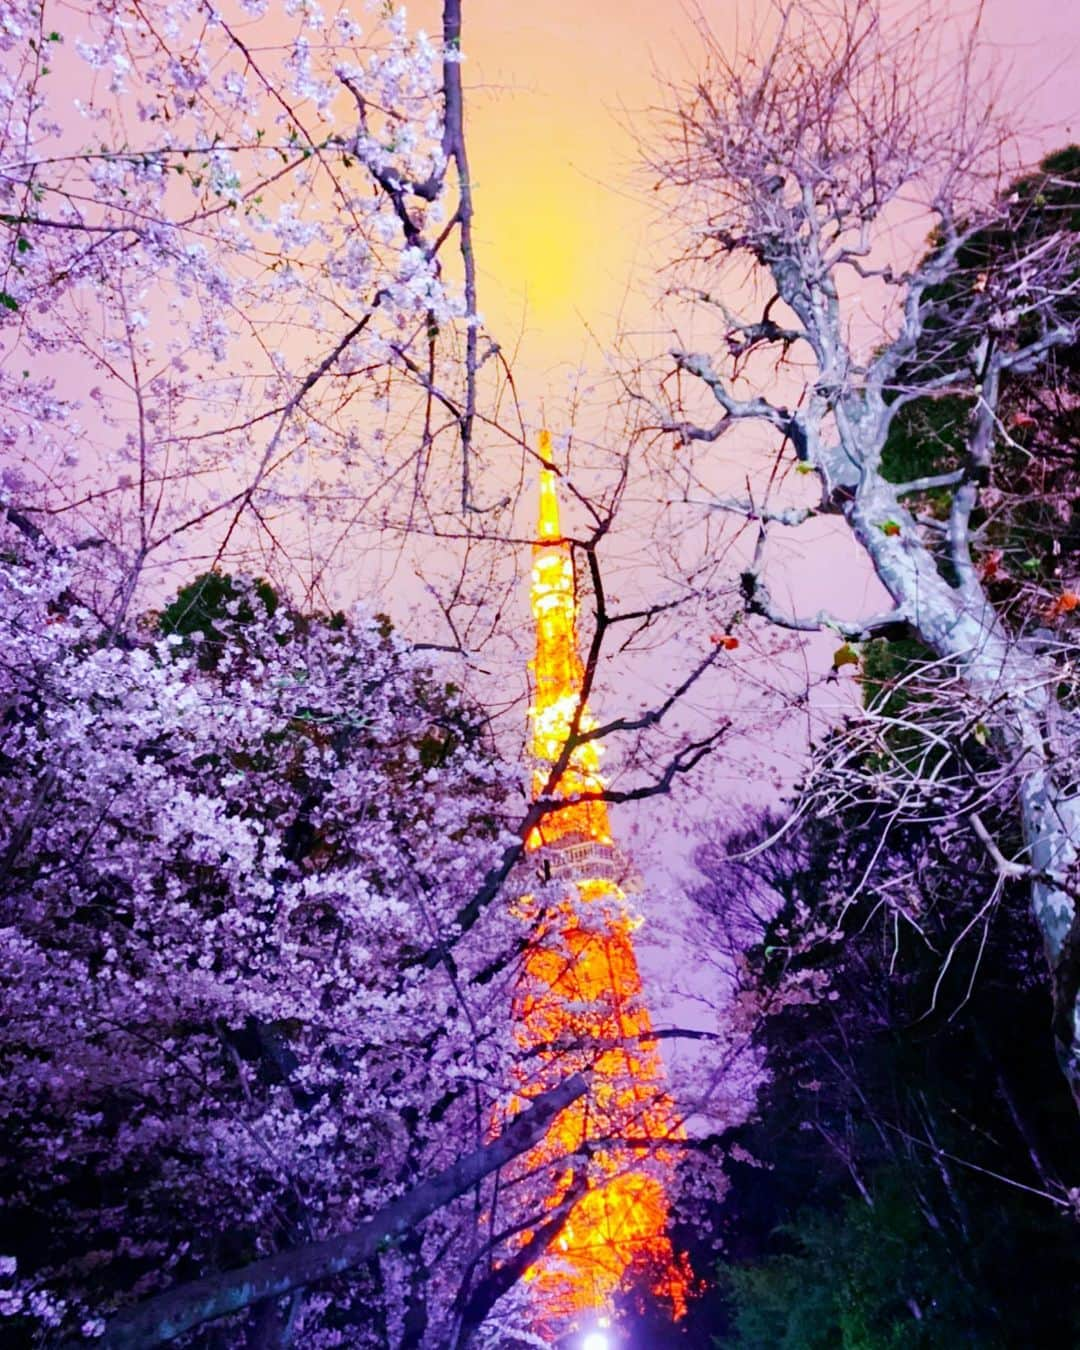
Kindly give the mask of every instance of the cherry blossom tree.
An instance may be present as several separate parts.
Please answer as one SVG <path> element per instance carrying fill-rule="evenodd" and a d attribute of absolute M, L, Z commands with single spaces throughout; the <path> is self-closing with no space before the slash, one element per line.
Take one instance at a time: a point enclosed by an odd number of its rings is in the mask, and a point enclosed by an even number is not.
<path fill-rule="evenodd" d="M 471 228 L 472 200 L 463 128 L 460 0 L 446 0 L 440 38 L 407 30 L 404 9 L 389 5 L 365 27 L 340 6 L 327 14 L 316 4 L 99 3 L 55 7 L 51 0 L 16 0 L 0 23 L 0 252 L 0 399 L 8 494 L 57 541 L 84 541 L 95 587 L 83 591 L 112 622 L 125 613 L 140 585 L 161 594 L 161 575 L 180 560 L 244 558 L 316 596 L 334 591 L 339 573 L 375 535 L 448 513 L 473 511 L 479 369 L 501 370 L 496 346 L 480 336 Z"/>
<path fill-rule="evenodd" d="M 184 1330 L 233 1312 L 210 1343 L 407 1346 L 504 1343 L 529 1325 L 513 1285 L 557 1231 L 590 1172 L 581 1158 L 565 1203 L 550 1207 L 550 1177 L 483 1180 L 516 1140 L 524 1152 L 544 1118 L 544 1100 L 491 1137 L 528 1078 L 508 1029 L 529 931 L 508 902 L 527 885 L 539 926 L 557 897 L 522 870 L 525 839 L 545 814 L 566 808 L 559 782 L 584 740 L 624 742 L 626 773 L 603 798 L 631 802 L 666 791 L 716 745 L 727 725 L 671 731 L 672 710 L 731 650 L 721 642 L 677 673 L 657 703 L 593 724 L 583 716 L 603 661 L 671 607 L 619 606 L 606 592 L 600 552 L 626 485 L 622 454 L 609 492 L 576 494 L 589 526 L 570 547 L 591 615 L 580 705 L 541 798 L 529 805 L 520 773 L 498 758 L 487 722 L 420 648 L 474 646 L 498 624 L 515 570 L 500 563 L 532 542 L 508 529 L 509 467 L 479 476 L 495 448 L 521 449 L 522 429 L 499 421 L 514 389 L 498 348 L 480 326 L 462 93 L 461 0 L 444 0 L 440 38 L 410 31 L 393 4 L 367 25 L 311 3 L 15 0 L 0 17 L 0 445 L 3 451 L 1 850 L 6 1024 L 0 1042 L 6 1116 L 3 1312 L 12 1335 L 31 1345 L 81 1337 L 145 1343 L 184 1305 Z M 364 584 L 401 548 L 451 580 L 431 597 L 452 640 L 410 646 L 382 619 L 334 612 L 342 590 Z M 236 1301 L 254 1267 L 266 1277 L 257 1300 Z"/>
<path fill-rule="evenodd" d="M 232 1315 L 210 1338 L 224 1344 L 465 1345 L 528 1331 L 531 1314 L 508 1294 L 558 1232 L 589 1178 L 591 1162 L 546 1152 L 542 1166 L 503 1177 L 499 1169 L 537 1142 L 555 1111 L 588 1087 L 577 1073 L 538 1087 L 509 1015 L 525 988 L 530 929 L 566 903 L 561 884 L 522 874 L 523 840 L 562 798 L 519 805 L 512 788 L 522 775 L 495 755 L 487 719 L 380 615 L 301 615 L 264 583 L 209 572 L 162 609 L 117 632 L 78 600 L 78 552 L 58 549 L 17 512 L 4 524 L 0 845 L 3 1027 L 0 1033 L 0 1094 L 3 1106 L 0 1309 L 13 1344 L 55 1344 L 60 1336 L 148 1346 Z M 576 1181 L 551 1206 L 556 1174 L 574 1165 Z M 508 901 L 526 885 L 535 898 L 528 914 Z M 572 1056 L 586 1075 L 600 1044 Z"/>
<path fill-rule="evenodd" d="M 57 553 L 13 534 L 3 585 L 3 935 L 4 1226 L 19 1262 L 4 1308 L 20 1327 L 76 1324 L 90 1335 L 116 1303 L 256 1255 L 349 1229 L 409 1184 L 484 1143 L 508 1079 L 510 986 L 519 925 L 504 907 L 489 909 L 450 962 L 421 961 L 507 846 L 502 798 L 510 771 L 493 757 L 478 715 L 384 624 L 365 616 L 300 618 L 263 587 L 219 578 L 213 605 L 184 592 L 162 618 L 163 634 L 119 642 L 70 596 L 71 567 Z M 383 1337 L 412 1323 L 412 1345 L 435 1328 L 480 1237 L 472 1198 L 341 1287 L 297 1297 L 285 1314 L 302 1344 L 363 1344 L 384 1317 Z"/>

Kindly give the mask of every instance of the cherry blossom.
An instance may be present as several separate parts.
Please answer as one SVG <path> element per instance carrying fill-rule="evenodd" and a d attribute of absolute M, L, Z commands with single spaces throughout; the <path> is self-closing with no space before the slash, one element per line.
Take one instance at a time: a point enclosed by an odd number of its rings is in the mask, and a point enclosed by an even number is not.
<path fill-rule="evenodd" d="M 8 528 L 0 580 L 3 865 L 0 1081 L 5 1128 L 0 1309 L 14 1344 L 32 1344 L 54 1326 L 91 1337 L 115 1306 L 221 1267 L 347 1228 L 487 1134 L 511 1084 L 508 1006 L 519 920 L 493 907 L 446 962 L 420 959 L 455 935 L 454 917 L 507 847 L 499 765 L 477 713 L 383 621 L 366 614 L 300 617 L 262 584 L 208 575 L 132 637 L 108 631 L 73 596 L 71 559 Z M 389 1254 L 378 1272 L 298 1300 L 291 1314 L 299 1345 L 363 1345 L 422 1301 L 434 1345 L 479 1236 L 472 1201 L 439 1214 L 406 1252 Z"/>

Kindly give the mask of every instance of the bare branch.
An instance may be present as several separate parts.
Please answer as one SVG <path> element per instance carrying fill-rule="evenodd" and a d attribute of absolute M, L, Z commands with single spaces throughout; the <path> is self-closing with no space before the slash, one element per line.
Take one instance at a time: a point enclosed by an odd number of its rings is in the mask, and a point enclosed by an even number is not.
<path fill-rule="evenodd" d="M 749 611 L 767 619 L 778 626 L 795 631 L 812 632 L 830 630 L 851 641 L 867 641 L 877 637 L 896 638 L 910 631 L 910 617 L 902 605 L 882 614 L 855 621 L 841 619 L 823 610 L 812 616 L 799 617 L 787 614 L 776 607 L 766 585 L 757 573 L 749 571 L 742 574 L 742 591 Z"/>
<path fill-rule="evenodd" d="M 687 440 L 713 441 L 723 434 L 734 421 L 755 420 L 764 422 L 781 431 L 793 444 L 800 458 L 805 458 L 807 443 L 806 433 L 797 415 L 782 407 L 777 407 L 764 398 L 738 400 L 730 394 L 720 376 L 716 373 L 708 356 L 698 353 L 689 353 L 676 350 L 672 354 L 678 367 L 699 378 L 710 390 L 727 415 L 724 420 L 711 429 L 700 429 L 688 423 L 674 424 L 669 429 L 676 431 Z"/>

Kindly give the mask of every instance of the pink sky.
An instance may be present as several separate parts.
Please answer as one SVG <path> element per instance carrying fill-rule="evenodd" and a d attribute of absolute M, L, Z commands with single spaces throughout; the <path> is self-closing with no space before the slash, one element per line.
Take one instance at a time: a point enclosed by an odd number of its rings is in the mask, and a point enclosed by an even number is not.
<path fill-rule="evenodd" d="M 621 328 L 656 336 L 641 340 L 662 350 L 663 334 L 651 303 L 663 284 L 657 273 L 673 248 L 642 169 L 636 136 L 650 131 L 649 109 L 662 100 L 662 79 L 685 79 L 696 69 L 700 46 L 692 8 L 668 0 L 464 0 L 467 113 L 477 212 L 475 231 L 480 274 L 480 306 L 489 329 L 510 352 L 520 337 L 514 372 L 535 427 L 543 402 L 558 433 L 568 368 L 584 363 L 596 369 Z M 1080 20 L 1075 0 L 984 0 L 983 29 L 1002 62 L 1021 125 L 1030 130 L 1031 157 L 1080 136 L 1078 80 Z M 672 816 L 691 822 L 701 835 L 749 790 L 776 795 L 767 777 L 769 755 L 789 755 L 788 769 L 802 753 L 805 724 L 790 731 L 788 747 L 763 744 L 757 758 L 733 752 L 714 766 L 707 801 L 681 800 L 618 815 L 615 827 L 647 868 L 651 848 L 678 849 Z M 796 607 L 836 604 L 837 576 L 845 579 L 844 603 L 852 613 L 874 609 L 873 582 L 852 542 L 834 529 L 831 541 L 813 537 L 818 525 L 786 541 L 789 570 L 801 573 Z M 700 11 L 723 42 L 749 27 L 765 0 L 703 0 Z M 419 0 L 409 8 L 413 20 L 437 32 L 439 0 Z M 673 664 L 659 662 L 652 696 L 662 697 Z M 828 669 L 828 648 L 811 648 L 810 672 Z M 524 589 L 519 593 L 522 622 L 527 624 Z M 831 685 L 829 696 L 839 704 L 844 692 Z M 972 9 L 947 0 L 948 10 Z M 733 681 L 731 699 L 743 696 Z"/>

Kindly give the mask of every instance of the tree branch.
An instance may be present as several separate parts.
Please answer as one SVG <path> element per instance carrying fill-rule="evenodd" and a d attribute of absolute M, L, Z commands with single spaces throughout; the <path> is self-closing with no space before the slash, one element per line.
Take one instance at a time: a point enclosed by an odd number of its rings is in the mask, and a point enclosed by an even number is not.
<path fill-rule="evenodd" d="M 527 1241 L 506 1261 L 496 1266 L 475 1288 L 464 1303 L 457 1350 L 465 1350 L 497 1301 L 508 1292 L 560 1234 L 572 1210 L 588 1188 L 587 1173 L 583 1167 L 575 1170 L 569 1189 L 559 1205 L 536 1227 Z"/>
<path fill-rule="evenodd" d="M 822 610 L 811 616 L 799 617 L 782 612 L 774 604 L 767 586 L 756 572 L 749 571 L 742 573 L 741 586 L 748 611 L 766 619 L 779 627 L 795 631 L 812 632 L 831 630 L 848 640 L 865 641 L 881 636 L 892 640 L 909 634 L 910 618 L 906 610 L 901 606 L 882 614 L 855 621 L 843 620 Z"/>
<path fill-rule="evenodd" d="M 725 498 L 718 497 L 703 503 L 709 510 L 724 511 L 739 515 L 749 520 L 754 520 L 769 524 L 778 524 L 789 527 L 795 527 L 818 514 L 813 507 L 789 507 L 776 510 L 757 506 L 751 501 L 745 499 Z M 686 504 L 692 505 L 699 504 L 686 499 Z"/>
<path fill-rule="evenodd" d="M 349 1233 L 275 1254 L 236 1270 L 182 1285 L 118 1315 L 99 1342 L 103 1350 L 147 1350 L 172 1340 L 202 1324 L 357 1268 L 376 1254 L 381 1245 L 399 1238 L 436 1210 L 450 1203 L 483 1179 L 535 1145 L 543 1137 L 555 1116 L 586 1093 L 588 1084 L 583 1076 L 577 1073 L 555 1089 L 540 1095 L 493 1140 L 379 1210 L 371 1219 Z"/>
<path fill-rule="evenodd" d="M 763 421 L 775 427 L 791 440 L 800 459 L 806 460 L 808 443 L 805 429 L 797 415 L 762 398 L 738 400 L 731 395 L 706 355 L 675 350 L 672 354 L 678 368 L 695 376 L 705 383 L 727 416 L 713 428 L 705 430 L 688 423 L 674 424 L 666 429 L 676 431 L 689 440 L 715 441 L 735 420 L 754 420 Z"/>

